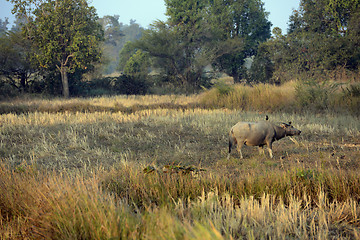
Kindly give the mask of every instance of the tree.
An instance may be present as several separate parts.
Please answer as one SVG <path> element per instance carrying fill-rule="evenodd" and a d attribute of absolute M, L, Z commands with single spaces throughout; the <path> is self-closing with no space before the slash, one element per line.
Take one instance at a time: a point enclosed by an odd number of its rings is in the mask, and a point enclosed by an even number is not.
<path fill-rule="evenodd" d="M 25 15 L 27 20 L 24 26 L 24 32 L 37 48 L 39 52 L 35 57 L 39 65 L 43 68 L 47 69 L 55 66 L 61 74 L 62 90 L 64 98 L 70 96 L 69 90 L 68 73 L 74 72 L 77 69 L 86 69 L 92 67 L 93 63 L 99 60 L 101 54 L 99 46 L 99 42 L 103 40 L 103 32 L 100 24 L 97 22 L 98 18 L 94 7 L 89 7 L 86 0 L 32 0 L 28 1 L 20 0 L 10 0 L 14 5 L 13 11 L 20 15 Z"/>
<path fill-rule="evenodd" d="M 7 26 L 9 23 L 7 18 L 5 18 L 5 20 L 0 19 L 0 37 L 5 35 L 8 29 Z"/>
<path fill-rule="evenodd" d="M 332 70 L 339 66 L 354 70 L 356 70 L 360 63 L 360 39 L 359 30 L 360 0 L 325 0 L 317 1 L 313 3 L 309 0 L 302 0 L 300 4 L 300 9 L 304 23 L 301 33 L 310 39 L 309 44 L 310 45 L 309 49 L 314 46 L 313 50 L 317 58 L 314 59 L 317 65 L 326 70 Z M 321 44 L 315 44 L 321 42 Z"/>
<path fill-rule="evenodd" d="M 181 82 L 182 85 L 187 85 L 198 86 L 205 66 L 211 63 L 211 59 L 205 57 L 207 54 L 206 44 L 212 40 L 210 29 L 204 23 L 204 12 L 207 5 L 207 1 L 189 0 L 165 0 L 166 9 L 166 15 L 169 17 L 167 23 L 158 22 L 155 29 L 158 32 L 153 34 L 153 37 L 163 37 L 167 40 L 165 45 L 161 46 L 161 39 L 158 46 L 162 53 L 160 54 L 167 57 L 162 59 L 158 59 L 158 63 L 164 66 L 167 66 L 167 73 L 173 74 L 173 80 Z"/>
<path fill-rule="evenodd" d="M 38 71 L 36 66 L 32 62 L 32 56 L 35 54 L 32 51 L 31 44 L 29 40 L 24 38 L 21 32 L 15 30 L 13 31 L 9 31 L 7 35 L 0 38 L 0 75 L 5 76 L 9 84 L 13 87 L 19 90 L 19 92 L 29 92 L 30 77 Z"/>
<path fill-rule="evenodd" d="M 119 62 L 117 68 L 117 70 L 122 71 L 124 71 L 126 65 L 129 60 L 134 53 L 135 55 L 136 50 L 133 43 L 134 42 L 128 41 L 123 47 L 120 51 L 119 56 Z"/>
<path fill-rule="evenodd" d="M 123 24 L 121 23 L 119 23 L 119 15 L 109 16 L 111 15 L 107 15 L 102 18 L 99 19 L 100 24 L 101 24 L 104 31 L 105 43 L 114 45 L 115 47 L 118 43 L 118 42 L 124 35 L 121 30 L 121 28 Z"/>
<path fill-rule="evenodd" d="M 155 63 L 159 66 L 171 77 L 174 82 L 178 82 L 195 86 L 199 86 L 203 73 L 204 68 L 211 64 L 217 69 L 225 72 L 232 76 L 237 82 L 241 77 L 245 58 L 255 55 L 258 44 L 270 37 L 270 24 L 266 19 L 267 15 L 263 8 L 263 3 L 258 0 L 237 1 L 233 0 L 166 0 L 165 2 L 167 9 L 166 13 L 169 17 L 166 22 L 156 22 L 153 27 L 145 32 L 142 39 L 135 46 L 150 54 L 150 56 L 155 57 Z"/>
<path fill-rule="evenodd" d="M 98 19 L 103 27 L 105 35 L 105 40 L 102 46 L 103 52 L 102 66 L 103 68 L 103 74 L 111 74 L 119 68 L 119 64 L 122 71 L 125 63 L 121 63 L 122 60 L 119 54 L 128 42 L 132 41 L 137 40 L 141 37 L 143 29 L 137 24 L 135 20 L 130 20 L 130 25 L 119 22 L 119 16 L 117 15 L 111 16 L 107 15 L 102 18 Z"/>
<path fill-rule="evenodd" d="M 144 31 L 142 38 L 138 41 L 134 43 L 133 47 L 141 50 L 147 53 L 152 57 L 155 67 L 160 69 L 170 78 L 168 79 L 174 83 L 180 83 L 180 85 L 196 85 L 201 75 L 204 65 L 198 65 L 196 61 L 196 52 L 192 49 L 190 47 L 191 42 L 184 39 L 184 36 L 179 32 L 177 27 L 171 26 L 163 22 L 159 21 L 153 25 L 153 29 L 151 29 Z M 202 46 L 198 43 L 198 50 Z"/>
<path fill-rule="evenodd" d="M 199 1 L 195 0 L 166 0 L 167 11 L 166 13 L 169 17 L 166 22 L 158 21 L 154 23 L 150 29 L 144 31 L 142 38 L 134 44 L 134 48 L 140 49 L 147 53 L 151 56 L 154 67 L 160 70 L 166 75 L 168 80 L 183 86 L 188 85 L 198 87 L 201 83 L 204 68 L 209 65 L 218 57 L 230 52 L 243 45 L 241 41 L 224 41 L 217 36 L 216 28 L 211 27 L 207 10 L 210 3 L 206 0 Z"/>
<path fill-rule="evenodd" d="M 230 0 L 211 0 L 208 15 L 212 28 L 218 31 L 218 36 L 220 36 L 220 40 L 225 41 L 230 39 L 243 42 L 243 47 L 216 58 L 213 64 L 215 67 L 233 77 L 235 82 L 241 81 L 240 80 L 245 71 L 244 64 L 246 58 L 256 55 L 259 44 L 270 38 L 270 31 L 271 23 L 267 20 L 268 14 L 264 9 L 264 5 L 262 1 L 258 0 L 246 0 L 242 1 Z"/>
<path fill-rule="evenodd" d="M 137 50 L 135 54 L 133 54 L 127 62 L 124 69 L 124 74 L 137 76 L 138 75 L 145 78 L 148 73 L 149 64 L 149 60 L 148 55 L 140 50 Z"/>
<path fill-rule="evenodd" d="M 119 15 L 109 16 L 111 15 L 107 15 L 99 19 L 99 23 L 101 24 L 104 31 L 105 40 L 102 44 L 102 50 L 103 54 L 102 56 L 101 63 L 99 66 L 99 72 L 106 74 L 111 74 L 115 69 L 118 63 L 118 54 L 122 46 L 121 46 L 120 42 L 124 35 L 121 29 L 123 24 L 119 22 Z"/>
<path fill-rule="evenodd" d="M 147 90 L 147 80 L 150 63 L 149 62 L 149 58 L 148 54 L 138 49 L 129 59 L 126 63 L 124 70 L 124 74 L 119 78 L 121 81 L 117 81 L 116 87 L 119 92 L 124 92 L 127 94 L 144 94 Z"/>
<path fill-rule="evenodd" d="M 269 49 L 269 45 L 264 43 L 263 43 L 258 46 L 257 54 L 254 59 L 252 63 L 251 67 L 249 71 L 249 80 L 252 82 L 269 82 L 272 77 L 274 69 L 274 64 L 271 59 L 271 55 Z"/>

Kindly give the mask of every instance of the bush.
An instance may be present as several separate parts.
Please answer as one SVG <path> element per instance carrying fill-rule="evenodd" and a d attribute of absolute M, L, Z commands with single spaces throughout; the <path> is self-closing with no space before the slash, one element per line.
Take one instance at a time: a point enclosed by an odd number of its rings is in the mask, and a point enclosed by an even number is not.
<path fill-rule="evenodd" d="M 350 85 L 344 88 L 342 88 L 342 93 L 340 98 L 339 101 L 341 105 L 341 107 L 346 107 L 349 111 L 358 115 L 360 115 L 360 84 L 350 84 Z"/>
<path fill-rule="evenodd" d="M 15 97 L 15 96 L 19 95 L 19 93 L 15 88 L 8 84 L 4 82 L 0 81 L 0 100 L 2 100 L 6 99 L 10 97 Z"/>
<path fill-rule="evenodd" d="M 93 96 L 114 95 L 118 94 L 133 95 L 138 95 L 138 94 L 142 95 L 147 93 L 148 87 L 146 82 L 144 79 L 128 75 L 122 75 L 118 77 L 108 77 L 98 78 L 91 81 L 85 82 L 78 82 L 73 84 L 71 89 L 72 95 L 79 96 Z"/>
<path fill-rule="evenodd" d="M 119 94 L 134 95 L 145 95 L 148 89 L 148 86 L 145 79 L 143 78 L 124 74 L 118 77 L 114 78 L 114 88 L 115 92 Z"/>
<path fill-rule="evenodd" d="M 295 87 L 295 91 L 296 99 L 297 104 L 300 109 L 305 110 L 323 111 L 329 109 L 331 106 L 331 101 L 334 97 L 335 92 L 338 88 L 339 84 L 337 83 L 331 83 L 328 81 L 318 82 L 314 80 L 309 80 L 307 81 L 298 81 Z"/>
<path fill-rule="evenodd" d="M 229 94 L 234 90 L 233 87 L 223 82 L 220 81 L 216 83 L 214 87 L 218 90 L 217 91 L 220 96 L 228 95 Z"/>

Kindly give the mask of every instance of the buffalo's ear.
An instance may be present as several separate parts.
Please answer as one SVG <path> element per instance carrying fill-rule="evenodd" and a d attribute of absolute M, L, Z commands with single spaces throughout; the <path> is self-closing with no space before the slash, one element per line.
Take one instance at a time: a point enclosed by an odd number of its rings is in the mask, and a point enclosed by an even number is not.
<path fill-rule="evenodd" d="M 289 124 L 290 126 L 292 122 L 290 120 Z"/>

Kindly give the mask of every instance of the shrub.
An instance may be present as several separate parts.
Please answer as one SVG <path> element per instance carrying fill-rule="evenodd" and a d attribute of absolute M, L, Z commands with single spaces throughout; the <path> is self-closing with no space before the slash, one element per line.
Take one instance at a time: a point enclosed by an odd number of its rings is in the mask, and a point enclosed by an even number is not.
<path fill-rule="evenodd" d="M 307 110 L 322 111 L 329 109 L 331 105 L 331 100 L 334 99 L 334 94 L 340 84 L 336 83 L 332 83 L 328 81 L 318 82 L 314 80 L 308 80 L 306 81 L 298 81 L 295 87 L 296 102 L 299 108 L 303 110 Z"/>
<path fill-rule="evenodd" d="M 346 88 L 342 88 L 342 92 L 341 97 L 339 100 L 342 106 L 349 110 L 349 111 L 358 115 L 360 114 L 360 84 L 349 84 L 351 85 L 344 87 Z"/>
<path fill-rule="evenodd" d="M 137 95 L 143 95 L 147 92 L 148 86 L 146 82 L 146 79 L 143 78 L 130 75 L 125 75 L 125 74 L 118 77 L 114 78 L 114 89 L 118 94 Z"/>
<path fill-rule="evenodd" d="M 0 81 L 0 100 L 2 100 L 10 97 L 14 97 L 18 95 L 19 95 L 19 93 L 15 88 L 8 84 L 4 82 Z"/>
<path fill-rule="evenodd" d="M 218 82 L 213 86 L 217 89 L 218 94 L 221 96 L 227 95 L 229 94 L 234 90 L 233 87 L 223 82 L 220 81 Z"/>

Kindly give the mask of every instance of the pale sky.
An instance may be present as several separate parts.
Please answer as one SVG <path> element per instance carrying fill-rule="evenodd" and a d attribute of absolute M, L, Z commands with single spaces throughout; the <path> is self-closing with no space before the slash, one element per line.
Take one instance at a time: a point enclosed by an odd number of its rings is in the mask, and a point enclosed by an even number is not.
<path fill-rule="evenodd" d="M 90 0 L 90 5 L 94 6 L 97 10 L 99 17 L 103 17 L 105 15 L 120 15 L 119 21 L 128 24 L 132 18 L 133 19 L 144 28 L 147 28 L 150 24 L 156 20 L 166 20 L 164 0 Z M 273 25 L 272 27 L 280 27 L 285 34 L 287 30 L 287 23 L 291 14 L 293 9 L 298 9 L 300 0 L 262 0 L 265 4 L 265 10 L 270 13 L 269 18 Z M 12 5 L 5 0 L 0 0 L 0 19 L 4 20 L 7 16 L 11 24 L 14 19 L 11 13 Z"/>

